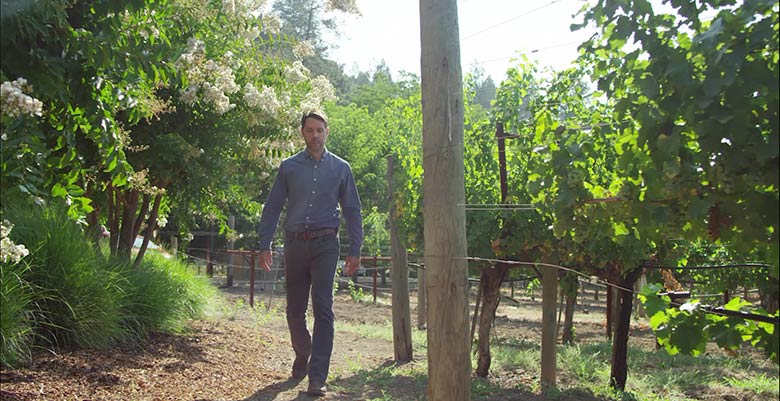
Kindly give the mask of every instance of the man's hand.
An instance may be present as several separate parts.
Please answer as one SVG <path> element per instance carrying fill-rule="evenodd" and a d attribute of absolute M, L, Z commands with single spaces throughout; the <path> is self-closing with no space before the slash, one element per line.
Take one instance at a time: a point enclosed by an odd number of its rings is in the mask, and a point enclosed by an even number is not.
<path fill-rule="evenodd" d="M 261 250 L 260 253 L 260 266 L 267 271 L 270 271 L 271 266 L 273 261 L 272 256 L 272 251 L 270 250 Z"/>
<path fill-rule="evenodd" d="M 351 276 L 355 274 L 355 273 L 358 269 L 360 265 L 360 257 L 358 256 L 347 256 L 345 263 L 345 273 L 347 276 Z"/>

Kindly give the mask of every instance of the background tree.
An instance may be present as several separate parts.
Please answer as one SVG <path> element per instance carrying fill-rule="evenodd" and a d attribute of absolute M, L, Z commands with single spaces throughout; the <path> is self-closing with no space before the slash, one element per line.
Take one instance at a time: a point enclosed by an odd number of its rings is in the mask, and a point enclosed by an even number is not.
<path fill-rule="evenodd" d="M 296 127 L 300 110 L 319 106 L 322 101 L 335 99 L 332 85 L 323 77 L 315 77 L 298 61 L 278 59 L 274 48 L 296 44 L 261 35 L 263 21 L 244 3 L 202 3 L 172 2 L 129 5 L 126 10 L 99 3 L 92 8 L 78 2 L 61 9 L 55 1 L 39 3 L 10 17 L 2 43 L 9 50 L 2 55 L 17 56 L 3 60 L 3 76 L 16 76 L 33 65 L 31 77 L 46 84 L 41 99 L 49 118 L 28 135 L 18 135 L 11 129 L 13 148 L 4 148 L 4 184 L 28 191 L 35 183 L 37 192 L 67 199 L 75 218 L 86 217 L 93 226 L 105 221 L 112 234 L 111 251 L 127 259 L 136 236 L 144 226 L 148 235 L 154 230 L 159 212 L 177 210 L 177 216 L 202 215 L 211 220 L 225 221 L 224 213 L 232 204 L 257 210 L 252 201 L 257 183 L 265 179 L 281 157 L 296 149 Z M 31 155 L 24 163 L 36 163 L 38 176 L 28 177 L 12 174 L 23 165 L 8 156 L 16 152 Z M 58 35 L 46 29 L 29 29 L 37 24 L 58 26 L 71 35 Z M 176 222 L 179 228 L 188 226 L 187 218 Z M 101 46 L 104 40 L 117 44 L 111 47 Z M 44 151 L 32 153 L 30 144 Z M 135 263 L 143 257 L 144 244 Z"/>
<path fill-rule="evenodd" d="M 272 10 L 281 22 L 281 33 L 309 47 L 304 58 L 304 65 L 317 75 L 324 75 L 342 94 L 348 90 L 349 82 L 343 71 L 343 66 L 327 57 L 328 50 L 336 46 L 332 38 L 338 38 L 340 34 L 338 30 L 338 19 L 340 14 L 361 14 L 354 0 L 318 0 L 314 1 L 298 0 L 275 0 L 272 5 Z M 287 53 L 287 57 L 291 56 Z"/>

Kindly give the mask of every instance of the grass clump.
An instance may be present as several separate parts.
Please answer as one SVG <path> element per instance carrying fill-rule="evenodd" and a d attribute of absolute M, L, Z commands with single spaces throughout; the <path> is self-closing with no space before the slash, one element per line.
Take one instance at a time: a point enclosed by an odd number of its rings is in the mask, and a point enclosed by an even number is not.
<path fill-rule="evenodd" d="M 209 301 L 214 298 L 217 290 L 203 277 L 198 276 L 182 262 L 149 252 L 139 269 L 133 268 L 130 262 L 105 256 L 87 237 L 80 225 L 68 218 L 64 210 L 54 207 L 42 207 L 11 203 L 20 206 L 2 209 L 2 218 L 15 226 L 8 239 L 16 244 L 23 244 L 30 253 L 16 262 L 4 257 L 0 266 L 1 355 L 0 364 L 10 367 L 29 361 L 34 347 L 53 348 L 71 346 L 90 348 L 106 348 L 121 342 L 136 341 L 144 338 L 152 331 L 180 331 L 189 319 L 199 317 Z"/>
<path fill-rule="evenodd" d="M 33 296 L 33 291 L 22 277 L 28 269 L 26 263 L 8 263 L 2 262 L 0 268 L 0 366 L 11 366 L 30 359 L 29 346 L 33 332 L 32 315 L 30 308 Z"/>

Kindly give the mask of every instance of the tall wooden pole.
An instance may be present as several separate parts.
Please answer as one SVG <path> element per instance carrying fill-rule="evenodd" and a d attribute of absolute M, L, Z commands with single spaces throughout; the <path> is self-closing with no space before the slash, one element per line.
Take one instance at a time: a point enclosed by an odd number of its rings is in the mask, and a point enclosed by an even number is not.
<path fill-rule="evenodd" d="M 391 267 L 390 271 L 392 291 L 392 310 L 394 357 L 396 362 L 407 362 L 412 360 L 413 355 L 411 329 L 411 314 L 410 309 L 408 263 L 406 246 L 398 227 L 396 206 L 394 195 L 395 190 L 393 177 L 394 167 L 394 156 L 387 157 L 387 174 L 390 223 L 391 251 Z"/>
<path fill-rule="evenodd" d="M 466 248 L 463 130 L 463 100 L 458 21 L 456 0 L 420 0 L 423 134 L 423 159 L 424 235 L 426 278 L 428 305 L 428 399 L 432 401 L 470 400 L 470 374 Z"/>
<path fill-rule="evenodd" d="M 556 348 L 557 336 L 556 313 L 557 303 L 558 281 L 557 272 L 556 268 L 548 266 L 541 267 L 542 275 L 542 288 L 543 294 L 542 307 L 542 327 L 541 350 L 541 390 L 556 387 Z M 545 261 L 551 262 L 552 258 Z"/>

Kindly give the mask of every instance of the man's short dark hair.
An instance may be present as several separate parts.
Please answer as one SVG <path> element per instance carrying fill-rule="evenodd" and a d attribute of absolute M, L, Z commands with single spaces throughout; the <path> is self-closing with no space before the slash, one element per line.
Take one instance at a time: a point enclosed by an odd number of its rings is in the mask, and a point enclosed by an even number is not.
<path fill-rule="evenodd" d="M 319 110 L 311 110 L 304 113 L 301 119 L 301 128 L 302 130 L 307 119 L 312 118 L 323 122 L 326 128 L 328 127 L 328 120 L 327 116 L 323 111 Z"/>

